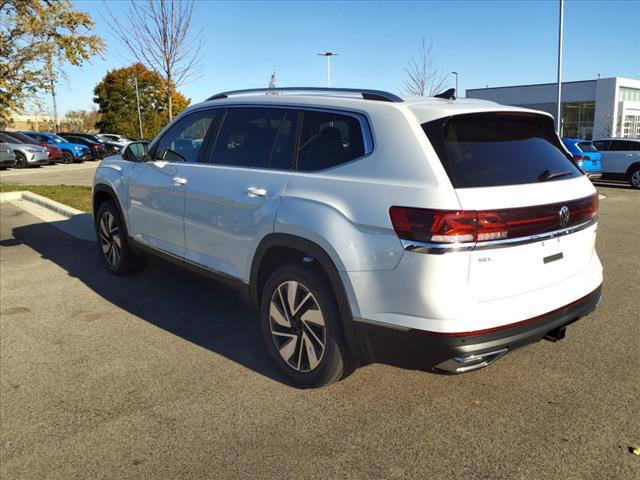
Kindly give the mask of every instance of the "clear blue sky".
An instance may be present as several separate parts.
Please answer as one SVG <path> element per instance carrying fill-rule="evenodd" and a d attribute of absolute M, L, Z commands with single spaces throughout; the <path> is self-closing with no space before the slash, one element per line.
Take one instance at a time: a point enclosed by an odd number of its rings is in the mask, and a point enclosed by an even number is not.
<path fill-rule="evenodd" d="M 460 71 L 460 90 L 490 86 L 551 82 L 556 79 L 558 0 L 543 1 L 373 2 L 218 2 L 202 0 L 196 3 L 196 28 L 203 28 L 202 76 L 179 89 L 195 103 L 219 91 L 255 87 L 266 87 L 273 67 L 277 67 L 278 86 L 324 86 L 326 81 L 326 63 L 315 53 L 327 50 L 340 52 L 334 60 L 334 86 L 375 88 L 401 92 L 404 69 L 411 56 L 415 55 L 423 35 L 433 42 L 438 65 L 443 72 Z M 640 78 L 640 1 L 589 1 L 567 0 L 565 6 L 564 79 L 568 81 L 617 76 Z M 59 110 L 62 115 L 72 109 L 92 108 L 92 90 L 108 70 L 130 64 L 126 53 L 109 31 L 102 1 L 75 1 L 79 8 L 90 13 L 96 22 L 96 31 L 107 41 L 108 49 L 104 59 L 96 58 L 88 66 L 66 68 L 67 80 L 59 83 Z M 118 16 L 125 17 L 128 1 L 110 1 L 110 7 Z"/>

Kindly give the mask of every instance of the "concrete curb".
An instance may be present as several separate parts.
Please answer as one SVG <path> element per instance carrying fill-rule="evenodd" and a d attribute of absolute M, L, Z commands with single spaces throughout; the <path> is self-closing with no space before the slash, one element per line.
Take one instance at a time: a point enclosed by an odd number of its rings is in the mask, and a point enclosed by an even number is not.
<path fill-rule="evenodd" d="M 43 207 L 68 218 L 87 213 L 71 207 L 48 198 L 29 191 L 17 191 L 15 192 L 6 192 L 0 193 L 0 202 L 7 202 L 17 200 L 25 200 Z"/>

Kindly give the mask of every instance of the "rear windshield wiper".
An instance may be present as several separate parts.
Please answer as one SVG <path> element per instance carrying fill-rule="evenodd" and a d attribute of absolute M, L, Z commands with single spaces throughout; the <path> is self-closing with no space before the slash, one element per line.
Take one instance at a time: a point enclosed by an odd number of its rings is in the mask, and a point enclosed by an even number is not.
<path fill-rule="evenodd" d="M 542 182 L 550 180 L 556 178 L 572 175 L 573 172 L 567 171 L 556 172 L 552 172 L 548 170 L 546 170 L 541 174 L 539 175 L 538 180 Z"/>

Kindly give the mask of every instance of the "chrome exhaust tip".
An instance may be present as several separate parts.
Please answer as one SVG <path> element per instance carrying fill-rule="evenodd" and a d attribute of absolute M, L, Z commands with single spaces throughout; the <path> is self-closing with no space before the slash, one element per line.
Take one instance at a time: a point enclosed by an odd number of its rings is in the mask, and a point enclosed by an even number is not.
<path fill-rule="evenodd" d="M 459 355 L 445 361 L 432 368 L 437 371 L 456 374 L 469 372 L 486 367 L 493 363 L 507 353 L 508 347 L 493 351 L 479 354 Z"/>

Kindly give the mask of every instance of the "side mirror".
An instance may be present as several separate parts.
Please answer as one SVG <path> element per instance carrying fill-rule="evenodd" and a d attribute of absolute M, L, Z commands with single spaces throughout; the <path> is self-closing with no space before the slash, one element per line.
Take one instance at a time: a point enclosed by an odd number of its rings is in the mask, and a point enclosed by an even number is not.
<path fill-rule="evenodd" d="M 149 145 L 149 142 L 143 141 L 138 142 L 132 142 L 127 145 L 124 149 L 122 153 L 123 159 L 134 162 L 138 162 L 142 161 L 147 154 Z"/>

